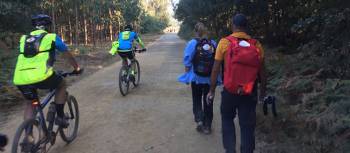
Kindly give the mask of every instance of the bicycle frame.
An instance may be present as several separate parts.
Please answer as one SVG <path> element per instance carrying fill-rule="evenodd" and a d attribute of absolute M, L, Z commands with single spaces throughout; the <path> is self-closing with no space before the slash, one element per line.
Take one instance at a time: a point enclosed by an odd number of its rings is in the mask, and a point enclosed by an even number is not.
<path fill-rule="evenodd" d="M 18 147 L 22 143 L 29 143 L 27 142 L 19 142 L 27 140 L 28 141 L 27 136 L 31 135 L 33 136 L 34 128 L 38 127 L 38 141 L 35 141 L 34 146 L 30 146 L 30 152 L 35 152 L 44 149 L 48 151 L 55 144 L 57 133 L 58 135 L 59 131 L 62 137 L 63 129 L 61 126 L 54 128 L 55 123 L 56 119 L 56 109 L 51 101 L 55 95 L 57 91 L 56 89 L 53 89 L 41 100 L 38 98 L 32 101 L 31 105 L 33 112 L 32 118 L 24 121 L 19 128 L 16 133 L 14 142 L 12 147 L 17 149 L 12 149 L 17 151 Z M 63 78 L 65 78 L 68 76 L 79 75 L 75 71 L 68 73 L 66 73 L 59 71 L 56 73 Z M 70 119 L 74 119 L 75 117 L 73 113 L 72 105 L 68 101 L 70 111 Z M 45 116 L 44 109 L 50 103 L 49 109 L 47 113 L 48 116 Z M 45 146 L 51 142 L 51 146 L 47 150 Z M 21 140 L 23 132 L 25 135 L 25 139 Z M 63 141 L 69 142 L 73 140 L 68 140 L 64 134 L 66 140 Z M 75 101 L 74 102 L 75 107 L 77 107 L 77 102 Z M 70 93 L 66 92 L 68 98 L 70 98 L 69 94 Z M 82 70 L 79 72 L 81 73 L 84 71 Z M 75 129 L 75 135 L 76 133 L 76 127 Z M 75 99 L 73 96 L 73 101 Z M 69 101 L 71 99 L 66 99 Z"/>
<path fill-rule="evenodd" d="M 52 135 L 50 133 L 53 129 L 53 122 L 49 122 L 49 124 L 47 127 L 46 120 L 43 110 L 49 103 L 50 101 L 54 96 L 56 92 L 56 90 L 51 90 L 47 95 L 42 101 L 41 104 L 39 101 L 35 102 L 33 102 L 34 112 L 34 117 L 37 117 L 37 118 L 39 122 L 39 126 L 42 128 L 44 135 L 45 133 L 46 138 L 40 141 L 34 148 L 39 148 L 41 144 L 46 143 L 50 140 L 52 139 Z M 37 116 L 39 114 L 38 118 Z M 58 131 L 54 132 L 57 133 L 57 132 Z"/>

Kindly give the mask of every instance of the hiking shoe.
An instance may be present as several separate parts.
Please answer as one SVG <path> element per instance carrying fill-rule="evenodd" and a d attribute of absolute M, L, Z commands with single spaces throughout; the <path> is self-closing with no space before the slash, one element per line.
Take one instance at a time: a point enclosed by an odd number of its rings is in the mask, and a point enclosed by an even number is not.
<path fill-rule="evenodd" d="M 197 126 L 196 129 L 198 132 L 202 132 L 203 130 L 203 122 L 199 121 L 201 122 L 197 122 Z"/>
<path fill-rule="evenodd" d="M 211 133 L 211 128 L 209 127 L 204 127 L 203 129 L 203 133 L 206 135 L 210 135 Z"/>
<path fill-rule="evenodd" d="M 55 124 L 62 128 L 67 128 L 69 125 L 68 119 L 67 119 L 64 117 L 56 117 Z"/>
<path fill-rule="evenodd" d="M 29 135 L 25 137 L 22 143 L 20 143 L 21 148 L 21 152 L 27 153 L 31 153 L 34 146 L 34 140 L 33 136 Z"/>

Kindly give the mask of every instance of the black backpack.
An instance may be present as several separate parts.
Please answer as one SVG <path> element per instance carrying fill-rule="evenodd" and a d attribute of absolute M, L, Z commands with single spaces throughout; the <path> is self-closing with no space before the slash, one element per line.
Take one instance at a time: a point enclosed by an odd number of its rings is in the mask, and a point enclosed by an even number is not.
<path fill-rule="evenodd" d="M 195 74 L 196 74 L 203 77 L 207 77 L 211 75 L 211 73 L 215 58 L 215 48 L 211 41 L 207 39 L 195 39 L 197 40 L 197 44 L 195 48 L 195 54 L 192 61 L 194 69 Z"/>
<path fill-rule="evenodd" d="M 26 58 L 30 58 L 35 56 L 39 53 L 39 49 L 41 42 L 41 41 L 43 38 L 47 33 L 43 33 L 39 35 L 27 35 L 25 41 L 24 49 L 24 53 L 23 53 Z"/>

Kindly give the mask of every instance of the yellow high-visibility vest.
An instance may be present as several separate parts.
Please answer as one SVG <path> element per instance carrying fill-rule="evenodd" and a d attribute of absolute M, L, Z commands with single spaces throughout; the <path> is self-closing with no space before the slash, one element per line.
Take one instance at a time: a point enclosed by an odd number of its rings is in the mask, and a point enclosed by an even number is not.
<path fill-rule="evenodd" d="M 54 51 L 53 44 L 56 38 L 56 34 L 52 34 L 47 32 L 43 30 L 37 30 L 30 33 L 31 36 L 40 35 L 44 33 L 47 33 L 44 37 L 43 37 L 40 43 L 39 49 L 39 53 L 36 55 L 32 57 L 25 57 L 24 54 L 24 50 L 26 41 L 28 36 L 27 35 L 23 35 L 20 40 L 20 44 L 19 48 L 20 50 L 20 54 L 18 55 L 16 67 L 15 69 L 13 81 L 15 85 L 27 85 L 37 83 L 45 80 L 50 77 L 53 73 L 53 68 L 47 64 L 50 57 L 50 52 Z"/>

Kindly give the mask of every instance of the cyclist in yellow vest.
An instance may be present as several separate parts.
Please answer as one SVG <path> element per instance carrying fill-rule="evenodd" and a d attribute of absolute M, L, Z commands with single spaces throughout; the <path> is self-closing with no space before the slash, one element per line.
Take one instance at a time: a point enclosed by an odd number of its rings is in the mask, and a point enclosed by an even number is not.
<path fill-rule="evenodd" d="M 59 36 L 53 33 L 48 33 L 46 30 L 52 23 L 51 19 L 48 15 L 40 14 L 32 17 L 32 24 L 36 29 L 27 35 L 23 35 L 20 40 L 19 53 L 13 79 L 14 83 L 22 93 L 27 100 L 25 110 L 24 119 L 29 119 L 34 117 L 33 114 L 32 101 L 37 101 L 39 98 L 37 93 L 37 89 L 56 89 L 55 101 L 56 105 L 57 116 L 56 124 L 63 127 L 67 127 L 68 123 L 64 116 L 64 106 L 66 99 L 66 84 L 62 77 L 56 75 L 53 69 L 53 66 L 55 59 L 56 50 L 62 53 L 69 63 L 73 66 L 75 74 L 81 74 L 82 70 L 79 66 L 71 53 L 69 52 L 67 47 Z"/>
<path fill-rule="evenodd" d="M 114 42 L 113 41 L 112 48 L 110 51 L 110 54 L 114 55 L 114 54 L 118 53 L 120 57 L 121 57 L 123 61 L 123 65 L 127 65 L 127 59 L 133 60 L 135 56 L 132 50 L 134 40 L 136 40 L 138 43 L 143 49 L 143 51 L 146 51 L 144 44 L 141 39 L 135 31 L 134 33 L 132 26 L 130 25 L 126 25 L 123 32 L 120 32 L 118 36 L 118 41 Z M 133 79 L 134 72 L 131 72 L 131 80 Z"/>

